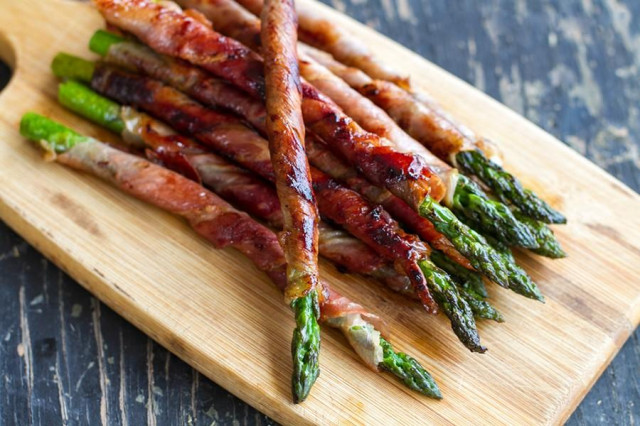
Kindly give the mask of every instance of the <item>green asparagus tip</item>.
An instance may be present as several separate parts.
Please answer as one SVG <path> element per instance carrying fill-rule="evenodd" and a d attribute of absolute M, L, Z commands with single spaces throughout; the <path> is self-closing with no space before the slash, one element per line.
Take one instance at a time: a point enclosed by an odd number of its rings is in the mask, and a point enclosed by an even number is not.
<path fill-rule="evenodd" d="M 538 287 L 525 272 L 519 266 L 514 263 L 509 264 L 510 283 L 509 288 L 513 291 L 528 298 L 539 301 L 543 303 L 546 302 Z"/>
<path fill-rule="evenodd" d="M 380 342 L 383 352 L 383 360 L 380 364 L 380 368 L 393 374 L 397 377 L 408 387 L 426 396 L 436 399 L 442 399 L 442 395 L 433 377 L 422 367 L 418 361 L 402 352 L 395 352 L 392 346 L 388 341 L 381 337 Z"/>
<path fill-rule="evenodd" d="M 452 209 L 458 215 L 465 218 L 472 227 L 480 231 L 494 236 L 507 245 L 533 249 L 538 248 L 538 244 L 532 232 L 514 216 L 510 209 L 504 204 L 489 199 L 477 185 L 465 176 L 460 175 L 453 199 Z"/>
<path fill-rule="evenodd" d="M 420 215 L 433 223 L 437 231 L 445 235 L 459 252 L 469 260 L 472 266 L 493 281 L 504 287 L 509 287 L 508 268 L 503 257 L 490 246 L 482 236 L 464 224 L 448 209 L 440 205 L 432 197 L 426 197 L 419 209 Z"/>
<path fill-rule="evenodd" d="M 291 305 L 295 313 L 296 327 L 293 334 L 292 343 L 293 368 L 292 383 L 292 390 L 294 403 L 299 403 L 304 401 L 308 395 L 319 374 L 320 329 L 318 324 L 316 315 L 318 311 L 317 307 L 318 303 L 318 294 L 314 291 L 303 297 L 294 300 Z"/>
<path fill-rule="evenodd" d="M 529 298 L 540 301 L 544 303 L 544 298 L 536 284 L 532 280 L 531 278 L 522 268 L 518 266 L 510 248 L 493 238 L 489 237 L 485 237 L 487 241 L 500 256 L 507 271 L 508 279 L 508 285 L 502 287 L 508 288 L 517 293 Z"/>
<path fill-rule="evenodd" d="M 519 208 L 526 215 L 534 219 L 547 223 L 566 224 L 566 217 L 551 207 L 530 190 L 524 188 L 518 179 L 505 170 L 500 166 L 486 158 L 480 151 L 462 151 L 457 154 L 455 158 L 457 166 L 466 173 L 474 175 L 491 188 L 494 193 L 502 202 L 512 204 Z"/>
<path fill-rule="evenodd" d="M 37 113 L 29 112 L 22 117 L 20 124 L 20 132 L 22 136 L 36 143 L 46 143 L 47 149 L 59 153 L 67 151 L 78 143 L 87 142 L 91 140 L 90 138 L 80 135 L 67 127 Z"/>
<path fill-rule="evenodd" d="M 95 67 L 94 63 L 66 53 L 58 53 L 54 58 L 51 65 L 51 68 L 54 75 L 59 78 L 67 78 L 87 82 L 91 81 Z"/>
<path fill-rule="evenodd" d="M 437 250 L 433 250 L 430 257 L 431 261 L 437 266 L 453 277 L 456 282 L 464 283 L 464 288 L 474 293 L 481 299 L 485 299 L 489 296 L 482 277 L 478 272 L 470 270 L 460 265 L 449 258 L 442 252 Z"/>
<path fill-rule="evenodd" d="M 465 300 L 471 309 L 475 318 L 493 320 L 499 322 L 505 321 L 502 316 L 490 303 L 485 300 L 488 296 L 482 277 L 477 272 L 471 271 L 454 262 L 448 258 L 441 252 L 434 250 L 430 256 L 432 261 L 439 267 L 448 273 L 454 280 L 460 294 Z"/>
<path fill-rule="evenodd" d="M 461 293 L 469 305 L 473 313 L 475 318 L 491 320 L 501 323 L 504 322 L 504 318 L 500 312 L 487 301 L 479 298 L 475 295 L 465 291 L 461 289 Z"/>
<path fill-rule="evenodd" d="M 467 348 L 473 352 L 485 353 L 486 348 L 481 345 L 475 322 L 473 313 L 468 304 L 458 291 L 450 276 L 428 260 L 424 259 L 418 263 L 427 281 L 431 293 L 439 306 L 449 319 L 453 330 L 457 337 Z"/>
<path fill-rule="evenodd" d="M 93 52 L 98 54 L 101 56 L 106 56 L 111 45 L 119 43 L 125 41 L 125 38 L 113 33 L 103 30 L 97 30 L 91 38 L 89 44 L 89 49 Z"/>
<path fill-rule="evenodd" d="M 539 248 L 530 250 L 537 254 L 554 259 L 563 258 L 567 256 L 553 232 L 545 223 L 535 220 L 521 214 L 521 212 L 515 212 L 516 217 L 530 229 L 538 242 Z"/>
<path fill-rule="evenodd" d="M 69 109 L 93 122 L 102 126 L 120 135 L 124 129 L 124 123 L 121 117 L 121 109 L 120 105 L 98 94 L 83 84 L 70 80 L 59 85 L 58 98 L 60 103 Z"/>

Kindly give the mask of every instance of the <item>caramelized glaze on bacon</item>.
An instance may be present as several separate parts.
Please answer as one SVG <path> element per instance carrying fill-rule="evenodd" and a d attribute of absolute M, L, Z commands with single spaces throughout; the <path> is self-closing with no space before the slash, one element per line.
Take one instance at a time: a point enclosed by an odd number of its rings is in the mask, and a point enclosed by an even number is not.
<path fill-rule="evenodd" d="M 103 60 L 108 63 L 134 72 L 144 74 L 170 85 L 186 93 L 193 98 L 210 106 L 227 110 L 241 116 L 262 134 L 266 134 L 265 122 L 266 118 L 266 111 L 263 103 L 258 101 L 233 85 L 215 77 L 199 68 L 193 66 L 184 61 L 156 53 L 147 47 L 138 43 L 127 41 L 111 45 Z"/>
<path fill-rule="evenodd" d="M 302 41 L 329 52 L 342 62 L 359 68 L 376 78 L 392 81 L 402 87 L 409 88 L 409 80 L 406 76 L 399 74 L 376 57 L 369 48 L 352 35 L 342 30 L 332 22 L 321 17 L 310 7 L 304 3 L 300 3 L 297 7 L 299 19 L 299 36 Z M 255 15 L 259 15 L 263 5 L 263 0 L 235 0 Z"/>
<path fill-rule="evenodd" d="M 137 71 L 160 80 L 185 92 L 209 106 L 231 110 L 239 114 L 256 128 L 264 125 L 266 112 L 262 103 L 233 88 L 231 92 L 205 89 L 215 86 L 216 79 L 197 68 L 179 61 L 180 66 L 171 66 L 167 69 L 162 68 L 165 61 L 179 63 L 173 59 L 161 56 L 136 43 L 123 42 L 112 46 L 105 60 L 121 67 Z M 323 144 L 314 143 L 312 151 L 307 145 L 307 150 L 311 163 L 336 179 L 347 183 L 350 187 L 366 196 L 371 202 L 382 204 L 392 215 L 435 248 L 446 253 L 449 257 L 467 268 L 471 268 L 469 263 L 453 246 L 445 236 L 437 232 L 432 223 L 422 218 L 399 198 L 361 178 L 357 173 L 325 148 Z M 257 130 L 265 131 L 263 127 Z M 214 83 L 207 82 L 212 79 Z"/>

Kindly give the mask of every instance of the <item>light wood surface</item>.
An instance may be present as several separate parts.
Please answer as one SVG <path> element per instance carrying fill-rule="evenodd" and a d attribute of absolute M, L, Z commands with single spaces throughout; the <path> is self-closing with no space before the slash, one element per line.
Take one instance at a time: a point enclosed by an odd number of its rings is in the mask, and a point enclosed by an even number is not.
<path fill-rule="evenodd" d="M 636 274 L 640 263 L 640 199 L 638 195 L 529 122 L 463 82 L 385 38 L 324 6 L 317 11 L 348 27 L 401 69 L 410 70 L 415 84 L 428 90 L 449 110 L 480 134 L 496 139 L 504 151 L 508 167 L 570 217 L 570 225 L 554 228 L 570 257 L 556 262 L 524 254 L 518 257 L 548 298 L 545 306 L 492 287 L 494 303 L 506 316 L 507 324 L 481 323 L 479 332 L 490 351 L 484 355 L 471 354 L 456 341 L 444 317 L 427 317 L 420 308 L 372 283 L 340 274 L 325 264 L 321 273 L 338 289 L 388 319 L 396 346 L 418 358 L 437 379 L 446 398 L 438 402 L 415 395 L 386 374 L 373 374 L 361 365 L 342 337 L 334 331 L 323 332 L 322 373 L 308 401 L 296 406 L 290 403 L 289 380 L 290 371 L 289 342 L 294 322 L 278 291 L 247 260 L 232 250 L 215 251 L 174 217 L 140 203 L 99 181 L 52 163 L 43 162 L 39 152 L 17 134 L 20 116 L 29 109 L 46 114 L 90 135 L 112 142 L 113 137 L 63 110 L 55 102 L 56 82 L 49 72 L 50 59 L 60 50 L 90 57 L 86 47 L 89 36 L 103 24 L 97 12 L 88 5 L 59 0 L 0 0 L 0 55 L 15 65 L 14 78 L 0 96 L 0 217 L 38 249 L 121 315 L 187 362 L 258 409 L 284 423 L 365 423 L 370 424 L 449 423 L 557 423 L 566 419 L 640 320 L 640 284 Z"/>

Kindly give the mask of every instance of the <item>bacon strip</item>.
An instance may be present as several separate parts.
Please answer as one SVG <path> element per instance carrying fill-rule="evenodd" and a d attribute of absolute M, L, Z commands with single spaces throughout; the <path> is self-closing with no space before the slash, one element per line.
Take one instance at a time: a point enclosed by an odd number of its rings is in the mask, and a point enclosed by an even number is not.
<path fill-rule="evenodd" d="M 417 153 L 425 160 L 427 165 L 438 174 L 443 181 L 447 182 L 450 189 L 457 173 L 447 164 L 433 154 L 399 127 L 385 112 L 351 87 L 328 69 L 316 62 L 309 54 L 318 51 L 310 47 L 300 43 L 300 72 L 305 79 L 333 101 L 350 117 L 366 130 L 394 143 L 399 150 L 408 153 Z M 212 23 L 216 30 L 239 41 L 255 51 L 261 51 L 261 41 L 258 36 L 260 32 L 260 21 L 253 15 L 245 10 L 233 0 L 179 0 L 179 4 L 184 7 L 191 7 L 203 13 Z M 365 84 L 372 80 L 364 74 Z"/>
<path fill-rule="evenodd" d="M 285 290 L 287 285 L 284 253 L 275 234 L 267 228 L 253 220 L 245 213 L 235 209 L 223 200 L 197 183 L 155 164 L 133 155 L 128 154 L 99 142 L 95 141 L 78 144 L 67 152 L 57 156 L 57 161 L 73 168 L 96 175 L 136 198 L 186 219 L 196 232 L 209 241 L 217 248 L 233 247 L 249 258 L 259 269 L 267 274 L 280 290 Z M 359 315 L 384 334 L 386 334 L 386 326 L 383 321 L 360 305 L 339 294 L 326 283 L 322 281 L 318 284 L 323 295 L 320 299 L 321 319 L 329 325 L 339 327 L 340 322 L 337 318 L 347 319 L 351 315 Z M 360 353 L 362 349 L 354 345 L 355 350 Z M 376 364 L 371 368 L 378 369 Z"/>
<path fill-rule="evenodd" d="M 311 184 L 311 177 L 304 146 L 305 127 L 301 110 L 302 96 L 297 54 L 297 20 L 292 0 L 267 0 L 262 17 L 262 31 L 261 36 L 264 54 L 267 116 L 266 127 L 277 192 L 283 213 L 283 244 L 289 268 L 288 272 L 290 287 L 286 293 L 290 301 L 303 296 L 315 288 L 318 278 L 318 212 Z"/>
<path fill-rule="evenodd" d="M 156 50 L 162 53 L 183 58 L 233 82 L 253 96 L 263 97 L 264 79 L 253 72 L 260 61 L 251 51 L 239 43 L 224 37 L 194 19 L 145 0 L 93 0 L 109 23 L 132 33 Z M 383 143 L 378 136 L 365 131 L 346 115 L 328 99 L 311 86 L 303 83 L 303 99 L 302 108 L 305 124 L 351 164 L 355 166 L 372 182 L 387 188 L 417 210 L 428 196 L 440 201 L 445 193 L 444 185 L 434 172 L 427 167 L 419 157 L 398 152 Z"/>
<path fill-rule="evenodd" d="M 502 163 L 501 152 L 495 144 L 487 139 L 476 137 L 469 129 L 458 123 L 430 97 L 423 93 L 413 91 L 408 78 L 402 75 L 377 58 L 369 48 L 352 35 L 317 15 L 309 5 L 299 4 L 297 8 L 299 19 L 299 36 L 302 41 L 322 50 L 311 56 L 327 67 L 386 111 L 411 135 L 426 146 L 442 159 L 447 161 L 461 150 L 480 149 L 490 159 L 498 164 Z M 251 22 L 247 13 L 242 7 L 232 7 L 229 3 L 238 3 L 255 15 L 259 15 L 263 5 L 263 0 L 189 0 L 189 7 L 203 11 L 209 20 L 214 9 L 206 5 L 215 2 L 215 11 L 219 14 L 222 9 L 228 10 L 227 20 L 237 20 L 242 16 L 245 24 Z M 251 40 L 249 35 L 234 31 L 229 35 L 252 47 Z M 367 90 L 374 91 L 387 92 L 387 95 L 376 96 L 364 93 L 364 85 L 370 85 Z M 321 58 L 322 53 L 343 70 L 335 69 Z M 219 29 L 226 34 L 232 25 L 228 23 Z M 246 32 L 256 31 L 249 26 Z M 220 26 L 216 20 L 216 27 Z"/>
<path fill-rule="evenodd" d="M 91 86 L 98 92 L 123 104 L 129 104 L 146 111 L 167 123 L 178 132 L 189 134 L 201 142 L 268 180 L 275 181 L 266 141 L 246 127 L 242 130 L 240 120 L 206 109 L 179 92 L 156 81 L 143 77 L 133 75 L 99 64 L 95 68 Z M 388 215 L 370 215 L 371 220 L 377 220 L 376 224 L 368 224 L 355 215 L 345 216 L 333 210 L 328 209 L 332 203 L 321 203 L 321 197 L 328 196 L 336 197 L 329 190 L 340 186 L 327 177 L 325 181 L 331 183 L 314 189 L 318 198 L 321 213 L 347 230 L 391 262 L 399 262 L 428 311 L 436 313 L 437 308 L 428 290 L 425 277 L 415 263 L 420 253 L 429 253 L 416 250 L 414 241 L 389 235 L 383 237 L 373 232 L 384 232 L 395 233 L 401 229 Z M 357 193 L 346 188 L 341 192 L 344 196 L 349 195 L 351 201 L 360 203 L 362 209 L 369 208 L 367 202 Z M 324 178 L 322 172 L 311 168 L 314 179 Z M 216 115 L 222 115 L 224 119 L 222 128 L 216 121 Z M 232 132 L 227 131 L 231 124 L 237 125 Z M 221 127 L 224 138 L 217 136 Z M 327 191 L 318 192 L 319 188 Z"/>

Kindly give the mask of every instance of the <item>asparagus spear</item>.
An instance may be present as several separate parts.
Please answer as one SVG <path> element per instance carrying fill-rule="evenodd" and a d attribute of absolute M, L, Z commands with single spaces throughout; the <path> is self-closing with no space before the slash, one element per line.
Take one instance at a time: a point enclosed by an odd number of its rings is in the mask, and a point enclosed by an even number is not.
<path fill-rule="evenodd" d="M 515 214 L 519 221 L 529 227 L 537 241 L 539 248 L 530 250 L 537 254 L 554 259 L 562 258 L 566 257 L 566 254 L 560 245 L 553 232 L 545 223 L 534 219 L 521 213 L 520 211 L 516 211 Z"/>
<path fill-rule="evenodd" d="M 295 402 L 301 402 L 300 397 L 307 396 L 319 373 L 318 362 L 318 355 L 320 347 L 320 332 L 317 320 L 320 314 L 318 306 L 317 292 L 312 292 L 307 297 L 295 299 L 290 305 L 294 311 L 296 323 L 292 340 L 292 354 L 294 358 L 294 371 L 292 379 L 292 388 Z M 58 153 L 63 153 L 73 149 L 76 145 L 84 143 L 98 143 L 95 139 L 83 136 L 60 124 L 41 116 L 32 113 L 25 115 L 21 121 L 20 130 L 23 136 L 34 141 L 45 141 L 49 148 Z M 102 124 L 112 123 L 112 117 L 102 117 Z"/>
<path fill-rule="evenodd" d="M 450 239 L 458 251 L 468 259 L 474 268 L 484 273 L 490 279 L 506 288 L 510 288 L 510 280 L 514 280 L 514 287 L 522 286 L 521 280 L 530 280 L 522 270 L 515 265 L 504 265 L 504 259 L 487 244 L 484 238 L 459 221 L 449 210 L 438 205 L 436 200 L 429 195 L 418 195 L 420 201 L 416 200 L 410 189 L 408 193 L 389 186 L 392 193 L 400 198 L 405 200 L 409 206 L 422 216 L 432 222 L 438 231 Z M 169 83 L 176 86 L 181 90 L 197 95 L 197 91 L 205 84 L 203 73 L 198 74 L 194 68 L 189 68 L 190 77 L 198 77 L 189 79 L 169 76 L 163 76 L 172 79 Z M 103 32 L 98 31 L 92 38 L 91 42 L 92 50 L 103 55 L 108 52 L 114 42 L 112 38 L 104 36 Z M 346 134 L 353 133 L 353 129 L 350 127 L 345 130 Z M 334 130 L 329 129 L 325 132 L 333 134 Z M 338 125 L 344 121 L 337 121 Z M 354 140 L 359 139 L 355 135 Z"/>
<path fill-rule="evenodd" d="M 453 331 L 470 350 L 484 353 L 485 349 L 480 343 L 472 313 L 466 300 L 460 297 L 457 288 L 446 274 L 430 261 L 425 258 L 418 261 L 419 268 L 423 273 L 430 291 L 451 322 Z M 118 104 L 97 94 L 87 87 L 75 82 L 67 82 L 60 85 L 59 92 L 59 98 L 61 103 L 73 111 L 103 126 L 109 124 L 113 127 L 125 129 L 124 120 L 120 118 L 120 125 L 113 126 L 113 112 L 121 107 Z M 314 182 L 322 211 L 328 212 L 323 203 L 332 204 L 332 200 L 325 201 L 325 197 L 330 196 L 330 192 L 316 186 L 318 182 Z M 127 131 L 131 133 L 136 137 L 144 137 L 143 133 L 135 129 L 128 128 Z M 366 206 L 356 206 L 356 210 L 364 214 Z M 375 226 L 375 228 L 384 228 L 384 226 Z M 354 198 L 353 203 L 358 202 Z M 331 216 L 337 220 L 337 216 Z"/>
<path fill-rule="evenodd" d="M 196 183 L 139 158 L 112 148 L 94 139 L 81 135 L 62 125 L 35 113 L 26 113 L 20 122 L 20 131 L 23 136 L 41 145 L 47 150 L 59 153 L 58 161 L 81 170 L 92 172 L 138 198 L 187 218 L 199 233 L 220 248 L 222 240 L 245 254 L 262 270 L 267 273 L 282 291 L 286 288 L 286 267 L 282 250 L 275 235 L 266 228 L 234 209 L 211 193 L 205 191 Z M 411 388 L 429 397 L 440 399 L 442 395 L 430 374 L 415 360 L 402 353 L 396 353 L 388 341 L 380 336 L 376 323 L 381 326 L 379 319 L 360 306 L 331 290 L 326 283 L 321 283 L 324 297 L 321 307 L 326 312 L 323 316 L 328 325 L 341 328 L 350 343 L 366 364 L 389 371 Z M 295 319 L 301 323 L 300 332 L 315 335 L 315 315 L 312 303 L 300 309 L 301 315 Z M 220 216 L 228 223 L 226 214 L 231 214 L 235 220 L 243 220 L 244 226 L 233 227 L 239 232 L 232 238 L 219 238 L 218 233 L 223 230 L 216 221 Z M 170 200 L 172 192 L 159 195 L 157 189 L 165 186 L 167 181 L 180 188 L 179 193 L 197 206 L 187 208 Z M 133 179 L 131 166 L 139 164 L 145 162 L 146 166 L 132 169 L 138 180 Z M 310 353 L 298 352 L 303 354 L 305 363 L 310 357 Z M 114 173 L 99 173 L 106 168 Z M 209 226 L 198 226 L 204 222 L 209 222 Z M 301 375 L 307 374 L 307 370 L 301 370 Z M 77 150 L 82 144 L 86 148 Z M 117 173 L 126 170 L 130 173 Z"/>
<path fill-rule="evenodd" d="M 506 203 L 512 203 L 521 210 L 523 214 L 537 220 L 547 223 L 566 223 L 566 219 L 562 214 L 551 207 L 530 190 L 524 188 L 519 180 L 505 170 L 500 166 L 486 158 L 483 153 L 478 150 L 470 150 L 457 153 L 455 157 L 456 163 L 461 169 L 468 173 L 476 176 L 492 189 L 496 196 L 502 201 Z"/>
<path fill-rule="evenodd" d="M 431 257 L 432 261 L 450 275 L 454 277 L 458 283 L 462 283 L 459 287 L 460 293 L 469 305 L 475 317 L 484 319 L 488 319 L 500 322 L 504 321 L 502 315 L 490 304 L 485 300 L 488 296 L 482 278 L 476 273 L 462 267 L 449 259 L 440 252 L 434 251 Z"/>
<path fill-rule="evenodd" d="M 352 88 L 340 78 L 308 56 L 301 49 L 300 73 L 311 84 L 334 101 L 347 114 L 366 130 L 393 142 L 401 151 L 417 153 L 435 171 L 444 182 L 455 179 L 456 185 L 449 185 L 446 190 L 456 192 L 451 196 L 445 196 L 444 201 L 459 217 L 464 217 L 468 224 L 483 232 L 488 233 L 508 244 L 528 248 L 538 248 L 537 243 L 529 229 L 518 221 L 507 207 L 490 199 L 472 182 L 464 177 L 456 178 L 458 172 L 434 155 L 418 142 L 406 133 L 382 110 Z M 214 28 L 229 37 L 235 38 L 250 48 L 257 51 L 261 51 L 260 34 L 261 23 L 259 19 L 244 10 L 231 0 L 202 1 L 198 0 L 187 0 L 179 3 L 184 7 L 195 8 L 212 21 Z"/>
<path fill-rule="evenodd" d="M 427 396 L 437 399 L 442 399 L 441 394 L 434 380 L 415 359 L 404 353 L 395 351 L 388 341 L 381 337 L 380 341 L 383 351 L 383 360 L 379 367 L 390 372 L 400 379 L 408 387 Z"/>

